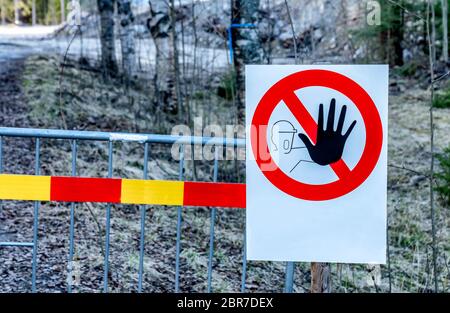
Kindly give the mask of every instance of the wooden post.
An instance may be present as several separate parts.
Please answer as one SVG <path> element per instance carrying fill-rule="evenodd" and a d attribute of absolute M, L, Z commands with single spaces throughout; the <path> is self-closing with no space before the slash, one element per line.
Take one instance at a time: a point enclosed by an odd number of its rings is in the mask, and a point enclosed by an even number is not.
<path fill-rule="evenodd" d="M 331 293 L 331 286 L 330 267 L 329 263 L 311 263 L 311 288 L 310 293 Z"/>

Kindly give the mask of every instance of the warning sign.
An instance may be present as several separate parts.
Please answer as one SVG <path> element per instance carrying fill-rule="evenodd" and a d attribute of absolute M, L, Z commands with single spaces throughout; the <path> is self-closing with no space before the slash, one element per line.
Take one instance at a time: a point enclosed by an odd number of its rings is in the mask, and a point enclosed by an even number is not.
<path fill-rule="evenodd" d="M 382 65 L 316 66 L 269 66 L 246 66 L 246 110 L 248 134 L 247 139 L 247 257 L 254 260 L 308 261 L 363 263 L 385 263 L 386 226 L 387 134 L 388 66 Z"/>

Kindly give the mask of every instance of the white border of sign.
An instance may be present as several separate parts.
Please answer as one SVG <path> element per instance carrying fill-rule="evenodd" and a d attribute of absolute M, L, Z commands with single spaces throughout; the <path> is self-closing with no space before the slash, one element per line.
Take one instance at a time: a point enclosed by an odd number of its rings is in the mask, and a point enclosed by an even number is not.
<path fill-rule="evenodd" d="M 388 65 L 247 65 L 246 70 L 246 122 L 247 130 L 246 157 L 247 237 L 247 260 L 323 262 L 384 264 L 386 260 L 386 218 L 387 184 L 387 161 Z M 320 69 L 336 72 L 350 78 L 362 87 L 372 99 L 376 106 L 380 116 L 383 128 L 383 143 L 378 162 L 370 175 L 360 186 L 344 196 L 325 201 L 310 201 L 296 198 L 283 192 L 276 187 L 265 177 L 256 163 L 252 150 L 249 130 L 255 110 L 259 102 L 268 89 L 284 77 L 297 72 L 312 69 Z M 329 102 L 323 102 L 327 111 Z M 350 109 L 354 104 L 346 103 Z M 336 120 L 340 111 L 336 109 Z M 317 123 L 316 113 L 312 114 Z"/>

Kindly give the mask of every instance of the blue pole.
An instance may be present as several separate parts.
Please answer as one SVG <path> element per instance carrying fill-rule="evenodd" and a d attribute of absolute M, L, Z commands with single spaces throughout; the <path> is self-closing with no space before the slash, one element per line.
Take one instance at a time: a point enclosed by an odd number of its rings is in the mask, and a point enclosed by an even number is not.
<path fill-rule="evenodd" d="M 287 262 L 286 267 L 285 286 L 285 293 L 292 293 L 293 291 L 294 274 L 295 266 L 294 262 Z"/>
<path fill-rule="evenodd" d="M 233 64 L 233 55 L 234 53 L 232 45 L 232 30 L 231 26 L 227 28 L 228 37 L 228 41 L 229 55 L 230 64 Z"/>
<path fill-rule="evenodd" d="M 249 23 L 239 24 L 235 24 L 233 23 L 227 28 L 228 40 L 229 56 L 230 60 L 230 64 L 233 64 L 234 58 L 234 53 L 232 43 L 232 29 L 235 28 L 254 28 L 256 27 L 255 24 Z"/>

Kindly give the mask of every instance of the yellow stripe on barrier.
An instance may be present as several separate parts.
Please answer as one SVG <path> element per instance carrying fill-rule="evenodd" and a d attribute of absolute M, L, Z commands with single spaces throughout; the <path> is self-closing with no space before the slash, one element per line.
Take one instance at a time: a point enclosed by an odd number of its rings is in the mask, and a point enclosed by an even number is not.
<path fill-rule="evenodd" d="M 145 180 L 122 179 L 121 203 L 145 204 L 168 205 L 183 205 L 184 191 L 184 182 L 180 181 Z"/>
<path fill-rule="evenodd" d="M 49 176 L 16 175 L 0 174 L 0 199 L 17 200 L 25 200 L 48 201 L 50 200 L 51 177 Z"/>

